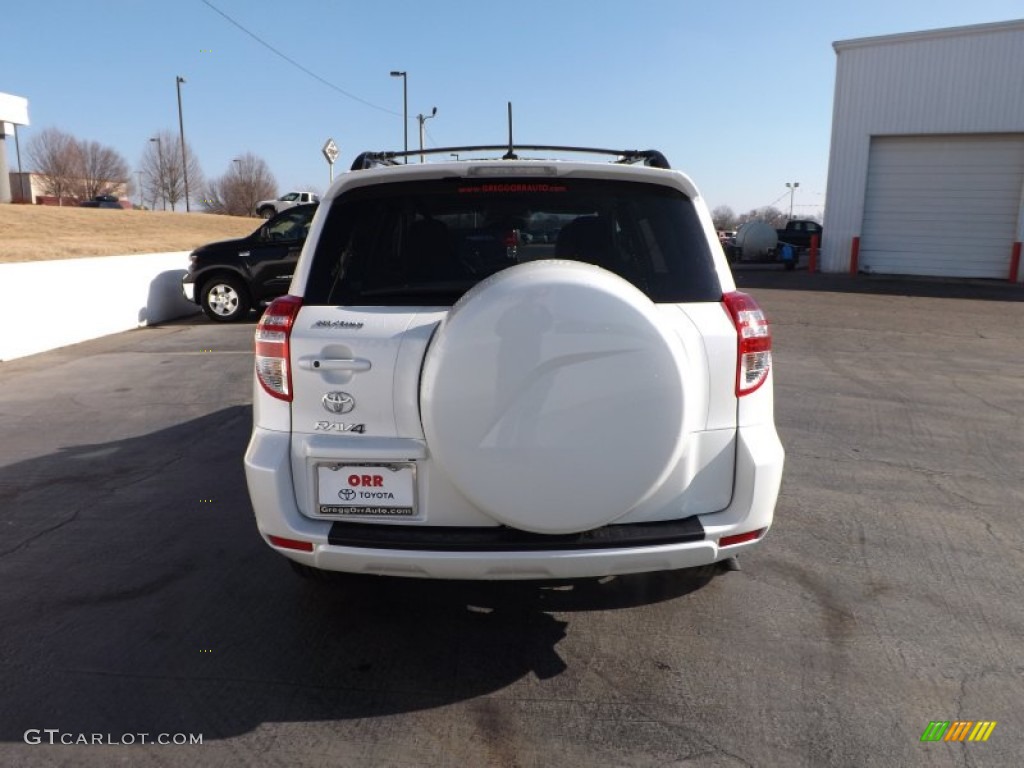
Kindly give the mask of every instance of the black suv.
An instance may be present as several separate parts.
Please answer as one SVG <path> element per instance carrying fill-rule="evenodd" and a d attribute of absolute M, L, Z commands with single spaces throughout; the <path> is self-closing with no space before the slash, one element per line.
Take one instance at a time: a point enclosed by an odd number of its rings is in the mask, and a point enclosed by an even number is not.
<path fill-rule="evenodd" d="M 79 207 L 94 208 L 102 208 L 123 209 L 124 207 L 119 201 L 118 197 L 106 194 L 96 196 L 89 200 L 83 201 L 79 203 Z"/>
<path fill-rule="evenodd" d="M 253 306 L 269 302 L 286 293 L 318 203 L 292 207 L 269 220 L 248 237 L 211 243 L 195 249 L 190 256 L 190 266 L 182 281 L 183 294 L 190 300 L 196 302 L 210 319 L 219 322 L 232 322 L 245 319 Z"/>

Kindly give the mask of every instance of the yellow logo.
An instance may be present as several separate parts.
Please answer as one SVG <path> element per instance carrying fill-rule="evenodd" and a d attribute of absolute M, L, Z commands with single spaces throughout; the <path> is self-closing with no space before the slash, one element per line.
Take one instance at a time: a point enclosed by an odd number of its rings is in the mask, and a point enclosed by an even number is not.
<path fill-rule="evenodd" d="M 988 740 L 997 724 L 997 721 L 931 721 L 919 740 L 923 742 L 935 742 L 939 741 L 952 742 L 984 742 Z"/>

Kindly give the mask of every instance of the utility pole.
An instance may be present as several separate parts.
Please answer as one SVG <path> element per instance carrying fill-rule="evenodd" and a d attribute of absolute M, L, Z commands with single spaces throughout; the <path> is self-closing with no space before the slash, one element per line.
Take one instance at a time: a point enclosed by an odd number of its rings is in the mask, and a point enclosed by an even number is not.
<path fill-rule="evenodd" d="M 795 189 L 800 186 L 799 182 L 788 182 L 784 185 L 790 189 L 790 199 L 789 218 L 792 219 L 793 217 L 793 204 Z"/>
<path fill-rule="evenodd" d="M 424 156 L 423 152 L 424 148 L 424 124 L 426 120 L 436 117 L 437 112 L 437 108 L 433 106 L 431 115 L 426 115 L 420 114 L 416 116 L 419 122 L 419 138 L 420 162 L 424 163 Z"/>
<path fill-rule="evenodd" d="M 183 167 L 184 189 L 185 197 L 186 211 L 190 212 L 187 162 L 185 140 L 183 127 L 182 108 L 180 85 L 186 82 L 184 78 L 176 75 L 176 80 L 179 120 L 179 124 Z"/>
<path fill-rule="evenodd" d="M 25 180 L 25 176 L 22 170 L 22 165 L 20 151 L 20 147 L 18 135 L 18 123 L 13 124 L 15 140 L 16 152 L 18 167 L 19 189 L 19 198 L 22 203 L 30 203 L 34 202 L 31 198 L 31 179 L 29 179 L 29 193 L 26 195 L 24 184 Z"/>

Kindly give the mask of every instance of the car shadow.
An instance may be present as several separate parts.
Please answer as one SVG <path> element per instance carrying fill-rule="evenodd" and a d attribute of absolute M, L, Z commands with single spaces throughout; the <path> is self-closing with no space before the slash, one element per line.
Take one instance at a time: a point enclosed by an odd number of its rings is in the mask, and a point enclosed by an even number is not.
<path fill-rule="evenodd" d="M 154 325 L 172 321 L 178 318 L 193 316 L 200 311 L 197 305 L 187 300 L 182 293 L 181 282 L 186 272 L 185 268 L 161 271 L 150 281 L 144 306 L 139 308 L 137 320 L 140 325 Z"/>
<path fill-rule="evenodd" d="M 1018 302 L 1024 301 L 1024 284 L 993 280 L 967 279 L 959 280 L 938 278 L 906 277 L 858 274 L 810 273 L 804 270 L 786 271 L 779 269 L 746 269 L 734 267 L 733 275 L 739 290 L 769 289 L 907 296 L 913 297 L 967 299 Z"/>
<path fill-rule="evenodd" d="M 54 453 L 0 468 L 0 580 L 0 663 L 5 689 L 0 701 L 0 741 L 21 741 L 26 729 L 52 727 L 73 733 L 201 733 L 209 740 L 232 737 L 271 722 L 363 718 L 439 707 L 496 692 L 529 675 L 546 680 L 567 671 L 558 643 L 572 631 L 572 612 L 625 609 L 684 598 L 713 580 L 714 569 L 565 582 L 451 582 L 345 575 L 320 584 L 301 580 L 263 543 L 254 525 L 241 464 L 252 418 L 249 406 L 235 406 L 149 434 L 105 443 L 70 445 Z"/>
<path fill-rule="evenodd" d="M 209 319 L 197 305 L 195 311 L 185 316 L 175 318 L 159 323 L 163 326 L 174 326 L 178 325 L 193 326 L 217 326 L 222 324 Z M 261 307 L 250 312 L 245 318 L 235 321 L 232 325 L 246 325 L 255 326 L 258 322 L 265 308 Z"/>

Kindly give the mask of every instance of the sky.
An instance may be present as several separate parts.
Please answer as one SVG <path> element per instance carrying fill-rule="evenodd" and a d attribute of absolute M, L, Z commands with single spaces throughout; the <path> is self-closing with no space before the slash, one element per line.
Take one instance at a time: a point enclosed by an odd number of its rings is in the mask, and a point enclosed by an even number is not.
<path fill-rule="evenodd" d="M 362 151 L 403 149 L 402 79 L 389 76 L 392 70 L 407 71 L 410 150 L 419 147 L 419 114 L 438 113 L 424 123 L 428 148 L 506 142 L 508 101 L 513 103 L 515 140 L 522 143 L 661 150 L 675 168 L 690 174 L 711 208 L 726 204 L 739 213 L 770 204 L 787 211 L 791 199 L 785 182 L 800 183 L 793 196 L 794 215 L 821 213 L 825 200 L 836 57 L 833 41 L 1024 18 L 1022 0 L 805 0 L 693 2 L 689 0 L 517 0 L 511 4 L 475 0 L 311 0 L 270 2 L 265 0 L 12 0 L 0 14 L 0 91 L 28 98 L 30 126 L 19 128 L 23 168 L 30 170 L 25 147 L 35 133 L 51 126 L 116 148 L 135 169 L 151 136 L 162 130 L 178 132 L 176 76 L 186 78 L 181 88 L 185 136 L 208 178 L 225 174 L 233 158 L 250 151 L 267 161 L 282 193 L 302 187 L 325 191 L 330 171 L 320 149 L 329 137 L 340 147 L 336 176 Z M 17 170 L 14 141 L 7 139 L 8 168 Z"/>

